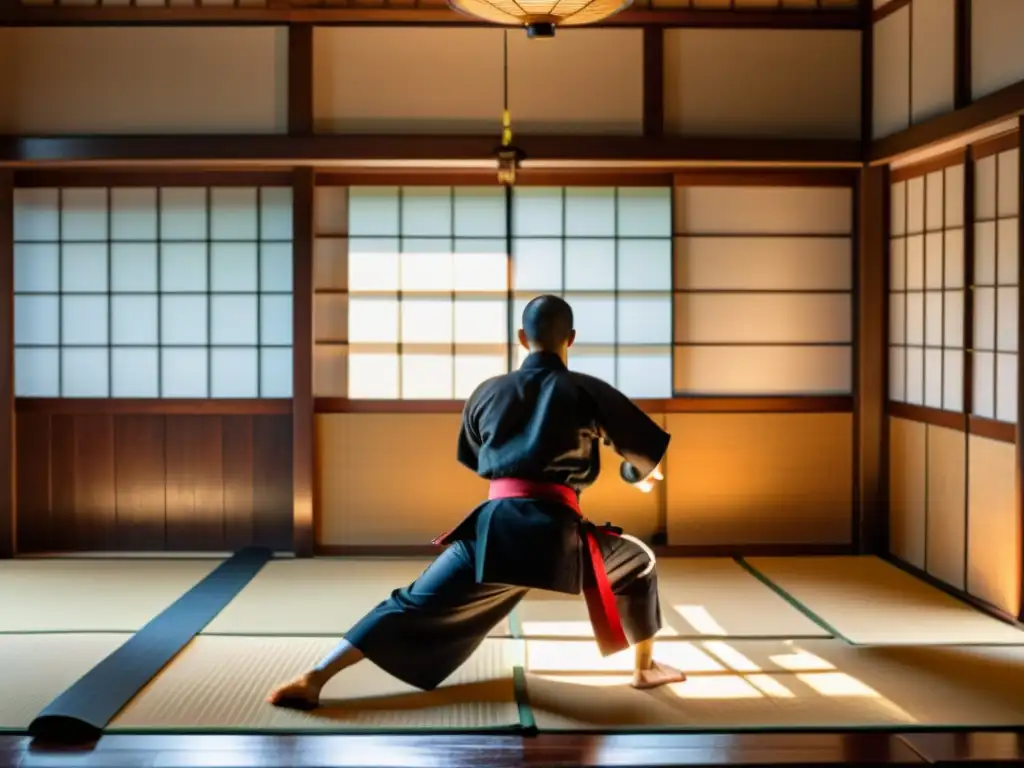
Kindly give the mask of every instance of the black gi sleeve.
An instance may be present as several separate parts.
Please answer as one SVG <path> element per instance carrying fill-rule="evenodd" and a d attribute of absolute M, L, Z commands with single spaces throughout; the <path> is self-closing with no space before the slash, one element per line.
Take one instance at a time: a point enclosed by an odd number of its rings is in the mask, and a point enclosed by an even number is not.
<path fill-rule="evenodd" d="M 482 444 L 477 423 L 477 405 L 483 386 L 482 384 L 470 397 L 466 402 L 463 410 L 460 430 L 457 447 L 457 460 L 463 465 L 474 472 L 478 472 L 478 454 Z"/>
<path fill-rule="evenodd" d="M 664 458 L 671 436 L 665 431 L 627 397 L 615 388 L 600 379 L 580 374 L 575 375 L 594 404 L 597 414 L 597 420 L 603 440 L 612 447 L 614 451 L 638 470 L 643 478 L 648 477 Z"/>

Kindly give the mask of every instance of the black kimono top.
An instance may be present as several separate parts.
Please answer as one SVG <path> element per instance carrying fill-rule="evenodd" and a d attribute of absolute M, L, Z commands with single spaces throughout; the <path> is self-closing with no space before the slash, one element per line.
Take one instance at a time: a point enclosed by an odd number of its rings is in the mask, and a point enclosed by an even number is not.
<path fill-rule="evenodd" d="M 510 478 L 564 484 L 579 492 L 594 483 L 600 471 L 599 445 L 603 440 L 645 477 L 659 465 L 667 450 L 671 436 L 618 390 L 600 379 L 568 370 L 557 354 L 532 353 L 518 370 L 483 382 L 465 404 L 457 451 L 458 461 L 485 479 Z M 581 585 L 579 519 L 559 505 L 525 499 L 490 500 L 476 509 L 451 535 L 452 540 L 476 539 L 477 581 L 578 593 Z"/>

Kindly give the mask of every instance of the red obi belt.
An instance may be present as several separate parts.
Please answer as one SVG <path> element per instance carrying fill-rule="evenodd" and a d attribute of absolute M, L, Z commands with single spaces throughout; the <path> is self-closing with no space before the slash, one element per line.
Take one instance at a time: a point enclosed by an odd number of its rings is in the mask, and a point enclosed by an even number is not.
<path fill-rule="evenodd" d="M 604 560 L 594 526 L 586 525 L 582 532 L 587 549 L 585 562 L 594 578 L 584 581 L 584 594 L 590 619 L 600 651 L 605 656 L 627 649 L 629 645 L 621 621 L 614 594 L 607 576 Z M 583 520 L 583 516 L 576 492 L 564 485 L 553 483 L 538 483 L 516 479 L 499 479 L 490 481 L 489 500 L 525 498 L 561 504 L 576 513 Z M 611 531 L 605 531 L 609 535 L 618 535 Z"/>

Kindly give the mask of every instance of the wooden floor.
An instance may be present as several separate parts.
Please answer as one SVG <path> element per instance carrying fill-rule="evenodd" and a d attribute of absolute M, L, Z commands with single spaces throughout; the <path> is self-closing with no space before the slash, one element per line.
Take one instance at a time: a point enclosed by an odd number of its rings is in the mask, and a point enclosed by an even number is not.
<path fill-rule="evenodd" d="M 26 737 L 0 736 L 0 768 L 22 768 L 70 766 L 96 768 L 264 768 L 292 766 L 307 768 L 426 768 L 470 766 L 490 768 L 596 766 L 624 767 L 764 765 L 791 766 L 830 765 L 949 765 L 962 762 L 1017 763 L 1024 758 L 1024 736 L 1019 733 L 978 733 L 893 735 L 863 732 L 854 734 L 756 734 L 734 735 L 540 736 L 535 738 L 472 736 L 171 736 L 107 736 L 90 748 L 64 748 L 34 744 Z"/>

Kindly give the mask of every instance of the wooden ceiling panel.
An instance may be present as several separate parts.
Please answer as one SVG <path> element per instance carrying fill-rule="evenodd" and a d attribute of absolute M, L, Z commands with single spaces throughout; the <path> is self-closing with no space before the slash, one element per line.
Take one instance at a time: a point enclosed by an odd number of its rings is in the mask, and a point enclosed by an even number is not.
<path fill-rule="evenodd" d="M 225 24 L 278 23 L 412 25 L 420 23 L 444 25 L 483 25 L 479 21 L 450 9 L 446 0 L 269 0 L 14 0 L 0 3 L 0 25 L 141 24 L 163 25 L 209 23 Z M 603 26 L 661 26 L 717 28 L 859 29 L 861 20 L 858 0 L 634 0 L 632 7 L 599 24 Z"/>

